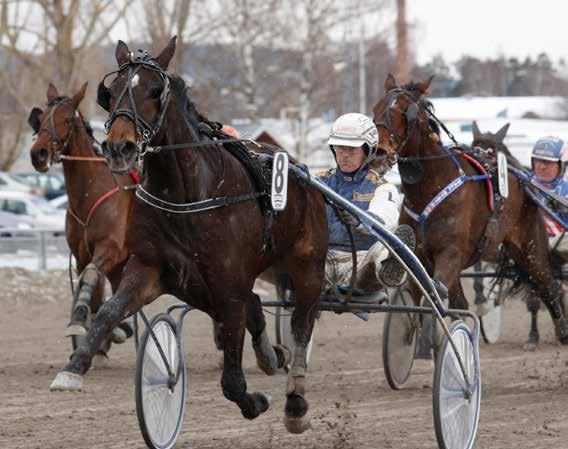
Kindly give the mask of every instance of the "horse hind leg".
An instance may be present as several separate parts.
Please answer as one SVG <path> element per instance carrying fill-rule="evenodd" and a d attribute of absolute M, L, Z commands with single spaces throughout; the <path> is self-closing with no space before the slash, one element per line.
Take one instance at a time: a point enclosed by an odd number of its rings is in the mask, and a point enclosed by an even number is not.
<path fill-rule="evenodd" d="M 533 288 L 530 288 L 530 295 L 527 299 L 527 309 L 531 316 L 531 321 L 529 334 L 528 339 L 523 348 L 527 351 L 535 351 L 539 343 L 539 336 L 538 325 L 537 320 L 541 302 Z"/>
<path fill-rule="evenodd" d="M 285 415 L 284 422 L 286 429 L 292 433 L 299 434 L 311 428 L 310 420 L 308 415 L 309 405 L 306 399 L 306 386 L 307 348 L 313 329 L 317 311 L 316 307 L 323 280 L 323 271 L 319 277 L 314 272 L 313 276 L 308 270 L 299 270 L 296 278 L 292 277 L 293 292 L 295 300 L 295 306 L 293 311 L 291 324 L 294 341 L 294 352 L 292 360 L 292 365 L 288 374 L 286 393 Z"/>
<path fill-rule="evenodd" d="M 223 371 L 221 383 L 224 396 L 229 400 L 236 403 L 239 407 L 243 416 L 248 419 L 253 419 L 268 410 L 270 403 L 269 398 L 261 393 L 248 393 L 246 381 L 242 369 L 242 356 L 245 328 L 242 324 L 245 320 L 246 308 L 246 302 L 230 299 L 225 299 L 223 318 L 224 355 Z"/>

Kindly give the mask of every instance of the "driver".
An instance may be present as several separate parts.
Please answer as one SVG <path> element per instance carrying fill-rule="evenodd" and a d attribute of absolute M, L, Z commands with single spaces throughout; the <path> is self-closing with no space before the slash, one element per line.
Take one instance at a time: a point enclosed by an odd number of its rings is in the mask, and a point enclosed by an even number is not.
<path fill-rule="evenodd" d="M 376 127 L 370 118 L 360 113 L 349 113 L 339 117 L 332 126 L 328 143 L 338 167 L 317 174 L 318 178 L 334 191 L 360 208 L 369 212 L 382 222 L 388 230 L 393 231 L 413 251 L 415 246 L 415 238 L 412 228 L 406 224 L 397 228 L 401 201 L 397 188 L 386 180 L 369 165 L 377 157 L 378 137 Z M 384 286 L 393 287 L 403 284 L 405 271 L 394 258 L 389 258 L 389 252 L 379 243 L 377 238 L 369 234 L 357 218 L 345 211 L 339 211 L 339 217 L 328 203 L 327 210 L 329 233 L 329 248 L 326 261 L 325 286 L 324 291 L 337 284 L 349 285 L 352 269 L 351 246 L 348 231 L 342 221 L 351 226 L 358 260 L 357 274 L 355 288 L 369 292 L 379 290 Z"/>
<path fill-rule="evenodd" d="M 568 181 L 564 179 L 566 164 L 568 157 L 568 145 L 561 139 L 557 137 L 543 137 L 536 142 L 533 148 L 531 158 L 533 173 L 533 179 L 540 184 L 551 190 L 558 195 L 568 200 Z M 565 237 L 565 230 L 562 224 L 558 223 L 546 214 L 544 214 L 546 226 L 549 237 L 549 246 L 557 255 L 561 256 L 564 261 L 568 261 L 568 237 Z M 568 209 L 548 198 L 543 194 L 539 192 L 535 192 L 545 201 L 549 207 L 558 213 L 565 223 L 568 223 Z"/>

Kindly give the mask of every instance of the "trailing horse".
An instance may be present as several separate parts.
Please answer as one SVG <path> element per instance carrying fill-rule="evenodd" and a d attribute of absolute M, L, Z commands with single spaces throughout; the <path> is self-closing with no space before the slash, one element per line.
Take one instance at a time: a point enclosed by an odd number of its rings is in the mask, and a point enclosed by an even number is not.
<path fill-rule="evenodd" d="M 46 172 L 53 163 L 62 162 L 68 199 L 66 222 L 66 236 L 69 247 L 77 262 L 77 271 L 81 273 L 78 287 L 75 292 L 74 305 L 66 336 L 81 337 L 87 334 L 87 321 L 89 314 L 96 314 L 103 302 L 104 288 L 104 278 L 109 279 L 113 293 L 118 286 L 127 255 L 125 232 L 133 201 L 133 191 L 127 191 L 117 186 L 117 181 L 124 186 L 134 183 L 129 175 L 113 178 L 106 161 L 97 151 L 92 130 L 80 112 L 78 108 L 85 95 L 87 83 L 72 97 L 60 96 L 56 88 L 50 84 L 47 91 L 47 109 L 32 108 L 28 121 L 38 137 L 30 149 L 31 162 L 37 171 Z M 124 323 L 115 332 L 115 341 L 123 341 L 124 331 L 131 333 L 129 326 Z M 108 342 L 103 342 L 99 349 L 99 355 L 106 356 Z"/>
<path fill-rule="evenodd" d="M 568 344 L 568 326 L 561 303 L 562 292 L 559 283 L 554 280 L 549 262 L 546 230 L 539 209 L 523 190 L 519 181 L 513 176 L 509 176 L 509 194 L 500 207 L 495 207 L 487 198 L 487 175 L 481 175 L 464 148 L 445 148 L 440 144 L 438 122 L 431 110 L 431 106 L 423 97 L 431 81 L 398 86 L 393 76 L 388 75 L 385 84 L 386 95 L 373 108 L 375 122 L 379 132 L 379 147 L 397 159 L 402 180 L 402 189 L 405 196 L 400 222 L 412 225 L 418 238 L 416 254 L 435 279 L 441 283 L 440 291 L 448 290 L 450 304 L 454 307 L 466 309 L 468 305 L 463 293 L 459 275 L 462 270 L 496 252 L 498 245 L 503 244 L 511 258 L 529 275 L 538 295 L 547 307 L 554 322 L 557 338 L 564 344 Z"/>
<path fill-rule="evenodd" d="M 249 393 L 241 365 L 245 326 L 251 334 L 259 355 L 270 360 L 276 359 L 273 347 L 269 344 L 260 299 L 252 290 L 255 279 L 270 267 L 277 276 L 288 275 L 295 301 L 292 324 L 296 347 L 286 389 L 285 425 L 292 432 L 302 432 L 309 427 L 305 397 L 306 347 L 311 335 L 324 274 L 325 257 L 327 249 L 327 221 L 323 197 L 294 178 L 289 178 L 287 209 L 276 214 L 267 209 L 267 192 L 260 186 L 262 174 L 258 169 L 258 160 L 249 150 L 270 153 L 268 149 L 238 141 L 211 141 L 211 124 L 199 113 L 188 97 L 183 79 L 165 72 L 175 50 L 175 37 L 155 59 L 143 51 L 131 52 L 121 40 L 116 49 L 117 69 L 115 78 L 108 88 L 101 82 L 98 95 L 99 104 L 109 111 L 108 138 L 102 146 L 112 172 L 125 173 L 136 159 L 143 159 L 145 179 L 139 188 L 127 232 L 127 245 L 130 256 L 117 292 L 99 311 L 83 345 L 78 348 L 65 368 L 55 379 L 52 388 L 78 389 L 96 348 L 116 324 L 162 294 L 168 293 L 207 313 L 216 321 L 222 324 L 224 361 L 221 385 L 226 398 L 236 403 L 245 417 L 252 419 L 269 409 L 268 399 L 261 393 Z M 278 357 L 278 366 L 286 362 Z"/>
<path fill-rule="evenodd" d="M 527 308 L 531 315 L 531 322 L 528 340 L 525 345 L 525 349 L 530 350 L 535 350 L 539 342 L 539 335 L 537 321 L 538 313 L 541 303 L 536 293 L 537 289 L 530 276 L 519 267 L 516 267 L 518 281 L 515 282 L 511 288 L 511 293 L 515 292 L 518 287 L 526 287 L 525 293 Z M 471 146 L 475 148 L 480 148 L 486 151 L 501 152 L 507 157 L 508 164 L 520 170 L 525 169 L 522 165 L 510 152 L 504 142 L 509 127 L 509 123 L 505 125 L 495 133 L 489 132 L 481 132 L 476 122 L 473 122 L 472 127 L 473 140 Z M 499 254 L 498 261 L 500 261 L 502 266 L 510 260 L 505 249 L 503 253 Z"/>

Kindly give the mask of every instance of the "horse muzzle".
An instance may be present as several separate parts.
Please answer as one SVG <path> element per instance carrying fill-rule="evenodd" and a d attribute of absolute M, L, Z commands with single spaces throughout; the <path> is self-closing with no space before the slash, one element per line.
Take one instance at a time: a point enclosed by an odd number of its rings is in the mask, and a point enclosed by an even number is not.
<path fill-rule="evenodd" d="M 116 174 L 126 174 L 133 168 L 137 155 L 137 148 L 135 143 L 129 140 L 112 141 L 107 139 L 102 144 L 102 152 L 104 156 L 108 161 L 110 170 Z"/>
<path fill-rule="evenodd" d="M 50 166 L 50 153 L 47 148 L 41 147 L 42 148 L 31 150 L 31 162 L 35 169 L 39 172 L 47 172 Z"/>

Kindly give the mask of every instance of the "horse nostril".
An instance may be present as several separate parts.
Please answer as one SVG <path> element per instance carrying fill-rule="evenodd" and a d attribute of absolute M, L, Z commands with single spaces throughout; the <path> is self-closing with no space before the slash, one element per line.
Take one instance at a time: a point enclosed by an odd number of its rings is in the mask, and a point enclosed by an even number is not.
<path fill-rule="evenodd" d="M 38 157 L 40 161 L 46 160 L 47 159 L 49 154 L 47 149 L 45 148 L 41 148 L 38 153 Z"/>
<path fill-rule="evenodd" d="M 101 145 L 101 147 L 103 154 L 108 156 L 111 155 L 112 150 L 114 146 L 113 142 L 108 140 L 104 140 Z"/>
<path fill-rule="evenodd" d="M 123 146 L 121 150 L 127 154 L 129 154 L 135 151 L 136 150 L 136 146 L 134 142 L 130 141 L 126 141 Z"/>

